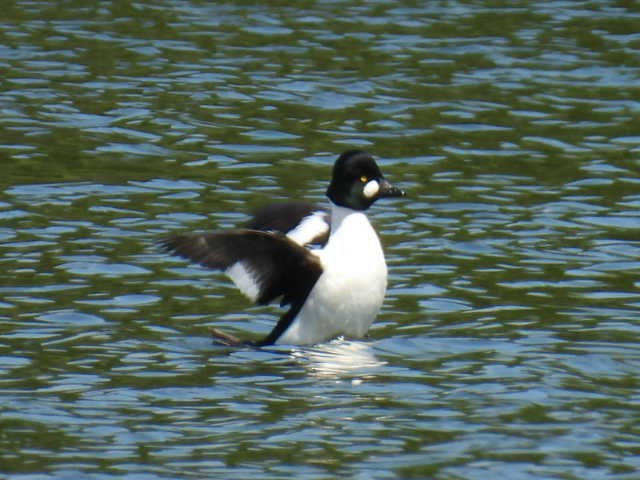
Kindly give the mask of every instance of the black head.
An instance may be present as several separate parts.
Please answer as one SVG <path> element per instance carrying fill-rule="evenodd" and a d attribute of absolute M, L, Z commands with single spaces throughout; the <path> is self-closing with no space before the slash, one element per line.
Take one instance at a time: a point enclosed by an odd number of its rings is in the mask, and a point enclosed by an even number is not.
<path fill-rule="evenodd" d="M 334 204 L 356 210 L 367 210 L 378 198 L 402 196 L 406 193 L 394 186 L 384 178 L 377 164 L 369 153 L 359 150 L 349 150 L 340 155 L 333 167 L 332 179 L 327 191 L 327 196 Z"/>

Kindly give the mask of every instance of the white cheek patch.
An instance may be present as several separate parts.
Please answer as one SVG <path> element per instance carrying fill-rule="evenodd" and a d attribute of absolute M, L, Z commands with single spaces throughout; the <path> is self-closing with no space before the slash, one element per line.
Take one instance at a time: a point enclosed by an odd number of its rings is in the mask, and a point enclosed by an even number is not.
<path fill-rule="evenodd" d="M 375 196 L 379 191 L 380 187 L 378 181 L 374 180 L 370 180 L 365 186 L 363 190 L 363 193 L 365 197 L 370 199 L 371 198 Z"/>

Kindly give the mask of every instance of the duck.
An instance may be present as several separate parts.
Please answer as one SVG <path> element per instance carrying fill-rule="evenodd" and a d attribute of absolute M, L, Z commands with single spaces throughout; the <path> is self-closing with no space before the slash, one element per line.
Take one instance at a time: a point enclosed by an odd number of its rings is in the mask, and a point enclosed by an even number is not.
<path fill-rule="evenodd" d="M 330 182 L 326 192 L 330 207 L 328 211 L 306 202 L 294 201 L 267 205 L 254 212 L 253 218 L 241 229 L 171 235 L 161 240 L 160 245 L 165 251 L 206 267 L 226 273 L 240 291 L 254 303 L 264 305 L 279 299 L 282 307 L 288 307 L 268 335 L 258 341 L 244 341 L 217 329 L 212 330 L 213 338 L 226 345 L 250 345 L 254 346 L 319 344 L 340 337 L 359 339 L 365 336 L 383 304 L 387 286 L 387 267 L 380 239 L 365 213 L 379 199 L 405 196 L 405 192 L 386 179 L 371 154 L 365 151 L 356 149 L 343 152 L 334 163 Z"/>

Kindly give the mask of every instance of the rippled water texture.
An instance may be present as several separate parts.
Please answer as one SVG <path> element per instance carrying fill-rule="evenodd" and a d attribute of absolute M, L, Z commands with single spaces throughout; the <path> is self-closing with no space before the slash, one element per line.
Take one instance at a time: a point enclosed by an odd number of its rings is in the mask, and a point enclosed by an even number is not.
<path fill-rule="evenodd" d="M 640 7 L 633 1 L 465 2 L 267 2 L 138 2 L 20 1 L 3 4 L 0 19 L 0 266 L 0 477 L 16 479 L 88 478 L 363 479 L 637 479 L 640 468 Z M 279 309 L 250 307 L 225 278 L 159 252 L 155 242 L 170 232 L 233 227 L 247 220 L 246 212 L 274 199 L 305 198 L 322 203 L 331 165 L 338 152 L 352 147 L 368 149 L 378 157 L 387 176 L 407 190 L 410 196 L 378 205 L 370 212 L 386 247 L 391 283 L 384 308 L 365 341 L 344 340 L 308 348 L 228 349 L 211 344 L 208 329 L 217 327 L 249 339 L 269 332 Z"/>

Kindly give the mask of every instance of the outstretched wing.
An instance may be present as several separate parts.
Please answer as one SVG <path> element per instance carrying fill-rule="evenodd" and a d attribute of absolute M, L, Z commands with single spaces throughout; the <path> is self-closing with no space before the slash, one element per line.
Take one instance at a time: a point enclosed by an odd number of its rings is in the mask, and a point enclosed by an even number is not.
<path fill-rule="evenodd" d="M 323 271 L 318 257 L 283 234 L 252 230 L 234 230 L 236 231 L 211 232 L 188 235 L 171 236 L 160 243 L 163 248 L 180 256 L 210 268 L 225 271 L 244 294 L 257 304 L 266 304 L 281 296 L 282 303 L 300 307 Z"/>
<path fill-rule="evenodd" d="M 248 229 L 283 233 L 300 245 L 307 245 L 314 244 L 322 246 L 327 243 L 330 227 L 330 218 L 327 212 L 310 204 L 302 202 L 290 202 L 266 205 L 255 212 L 253 218 L 247 225 Z"/>
<path fill-rule="evenodd" d="M 226 232 L 213 232 L 190 235 L 180 235 L 167 238 L 160 243 L 165 249 L 183 257 L 211 268 L 225 271 L 244 294 L 258 304 L 265 304 L 282 296 L 282 305 L 291 304 L 290 308 L 281 318 L 269 334 L 256 345 L 269 345 L 274 343 L 290 325 L 297 315 L 311 290 L 323 271 L 318 257 L 283 234 L 252 230 L 237 230 Z"/>

